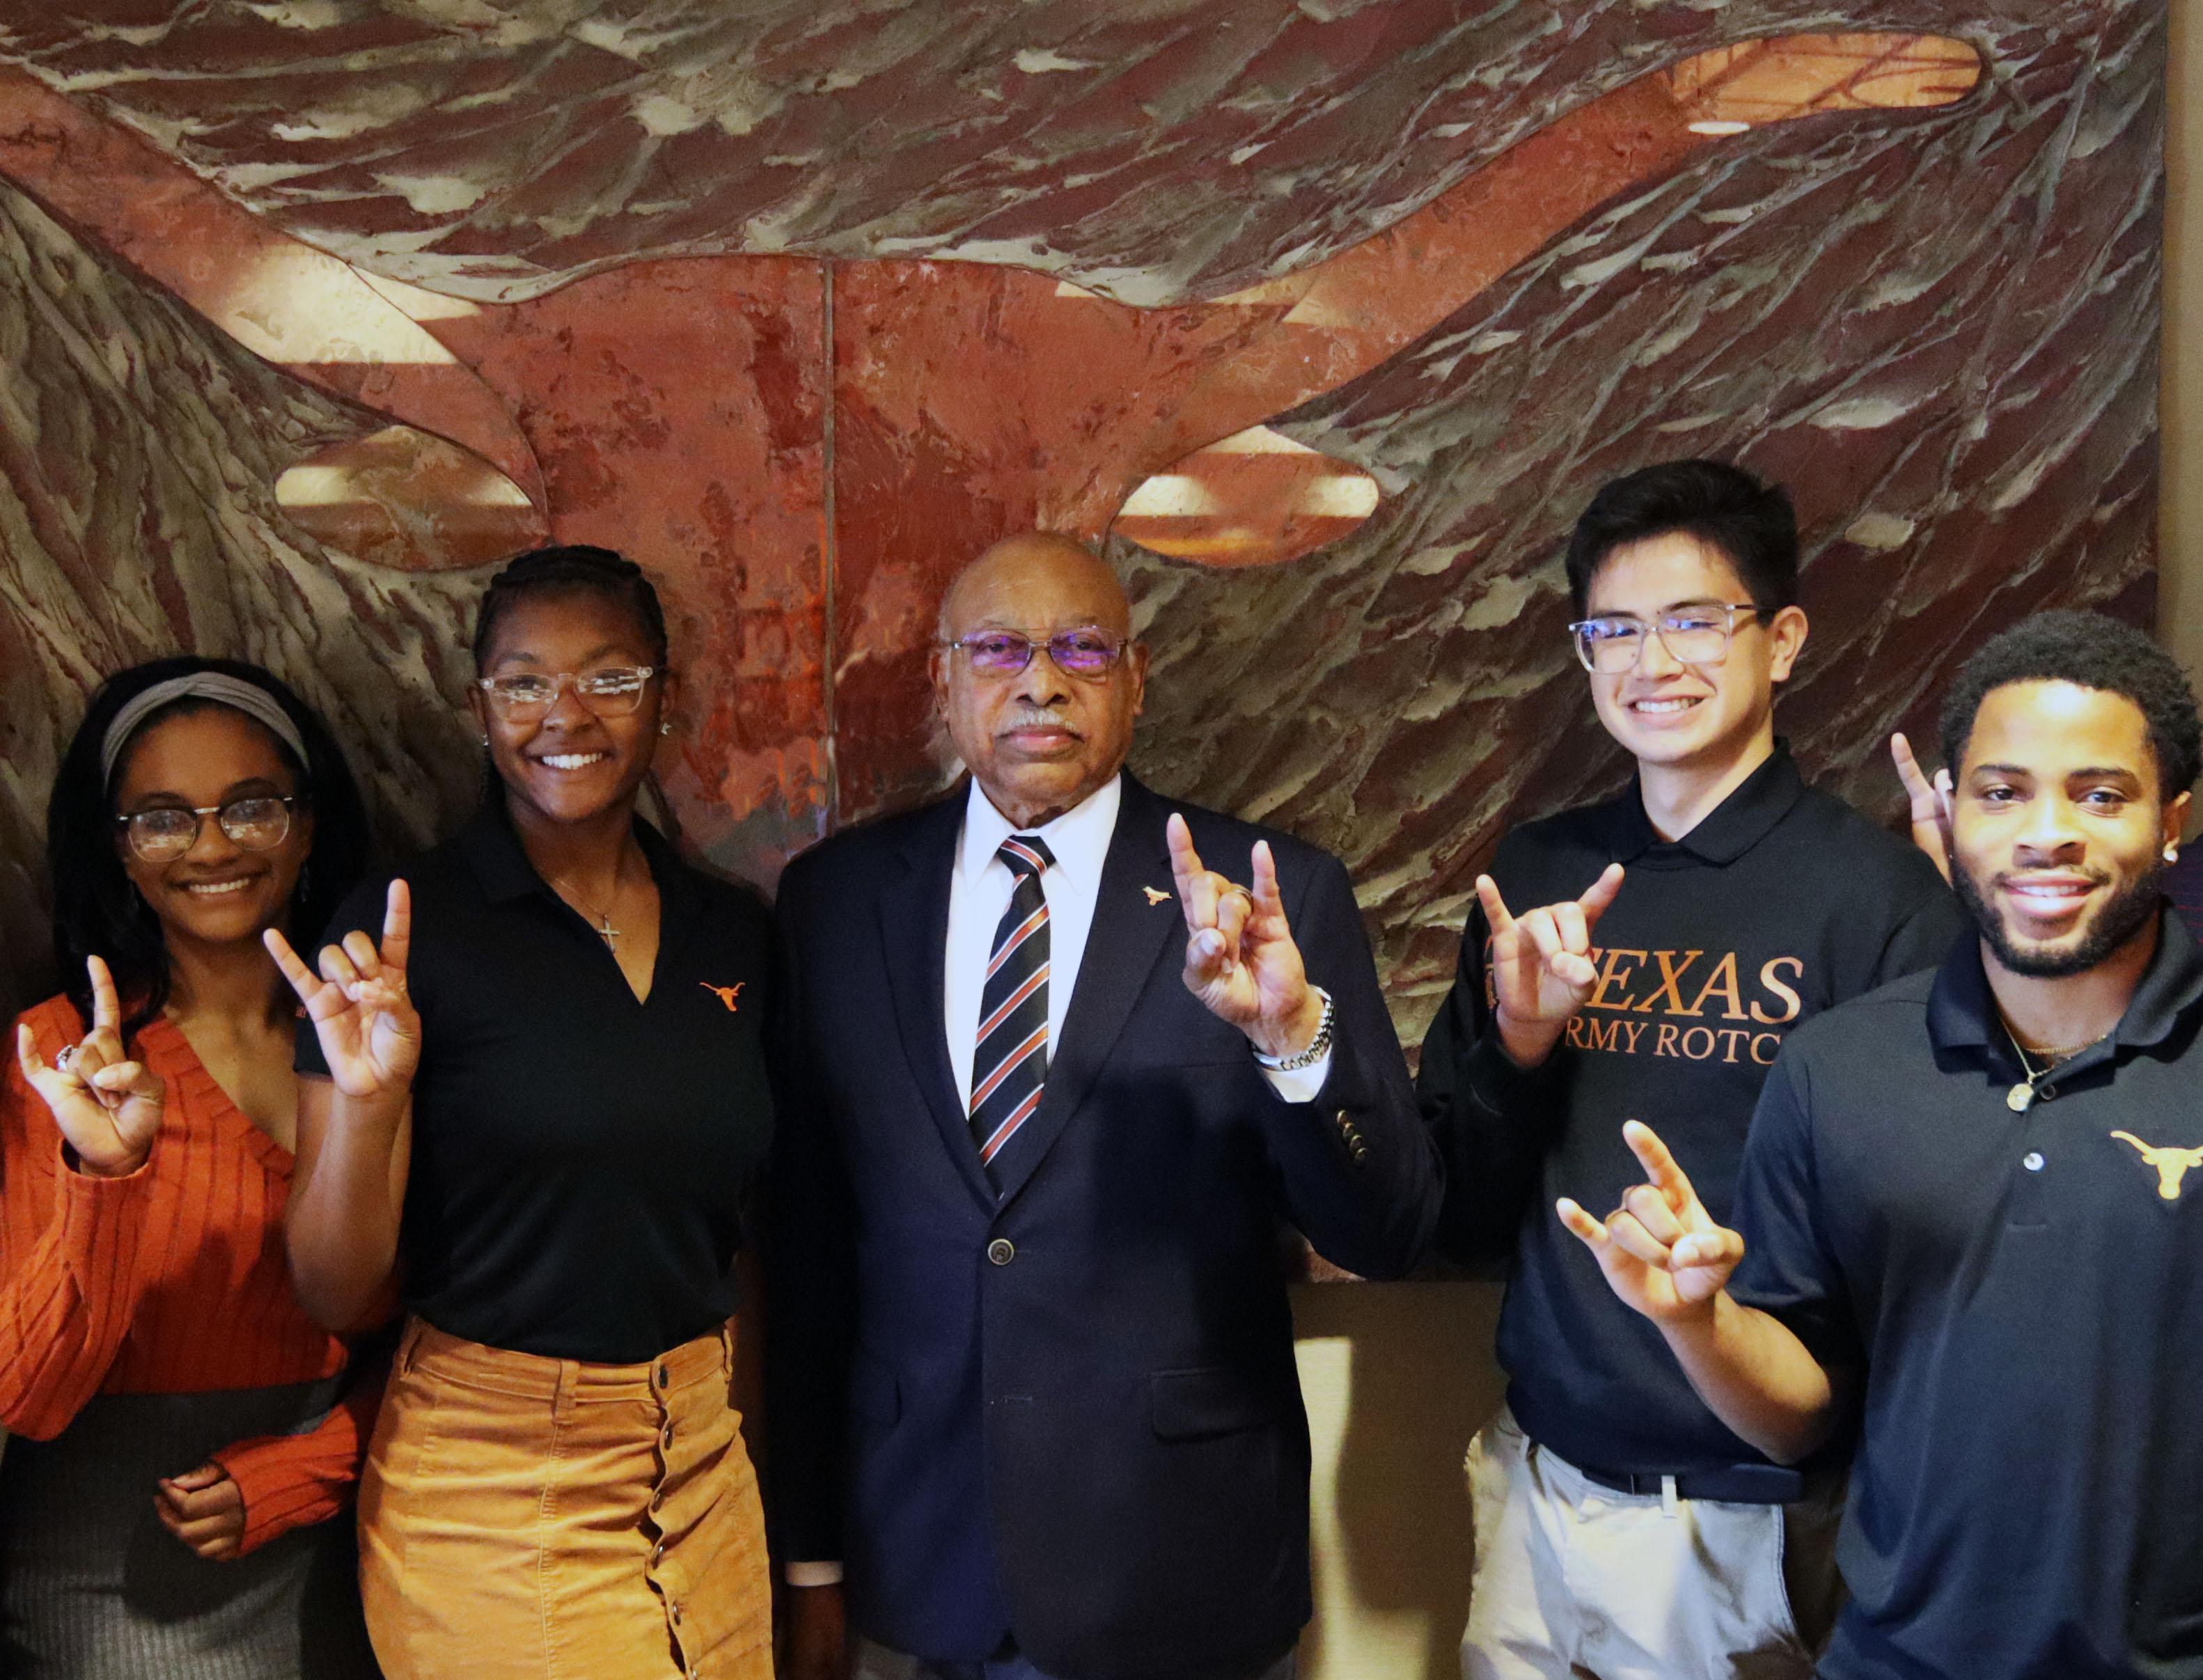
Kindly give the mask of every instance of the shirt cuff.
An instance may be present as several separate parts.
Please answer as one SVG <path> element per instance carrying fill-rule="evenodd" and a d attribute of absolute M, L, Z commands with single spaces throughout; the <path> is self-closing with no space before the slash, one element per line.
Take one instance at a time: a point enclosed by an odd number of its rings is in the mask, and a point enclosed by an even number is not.
<path fill-rule="evenodd" d="M 1313 1102 L 1320 1093 L 1331 1070 L 1334 1053 L 1327 1050 L 1320 1060 L 1306 1067 L 1288 1071 L 1265 1069 L 1261 1071 L 1275 1093 L 1285 1102 L 1301 1104 Z"/>
<path fill-rule="evenodd" d="M 839 1561 L 790 1561 L 784 1565 L 784 1575 L 788 1585 L 797 1588 L 840 1585 L 843 1579 L 843 1564 Z"/>
<path fill-rule="evenodd" d="M 1539 1066 L 1527 1069 L 1515 1063 L 1500 1041 L 1495 1030 L 1475 1044 L 1467 1059 L 1466 1082 L 1471 1098 L 1494 1112 L 1508 1116 L 1544 1106 L 1551 1102 L 1556 1082 L 1559 1044 Z"/>

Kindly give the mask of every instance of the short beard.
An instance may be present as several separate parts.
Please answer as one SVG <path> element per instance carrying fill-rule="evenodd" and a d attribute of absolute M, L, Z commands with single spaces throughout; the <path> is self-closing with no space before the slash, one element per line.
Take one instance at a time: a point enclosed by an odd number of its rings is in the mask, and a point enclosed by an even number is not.
<path fill-rule="evenodd" d="M 2014 975 L 2056 980 L 2086 972 L 2101 964 L 2152 920 L 2158 911 L 2165 864 L 2154 862 L 2147 871 L 2104 902 L 2082 940 L 2069 950 L 2023 950 L 2016 946 L 2003 920 L 1973 876 L 1962 868 L 1953 869 L 1953 886 L 1979 933 L 2001 965 Z"/>

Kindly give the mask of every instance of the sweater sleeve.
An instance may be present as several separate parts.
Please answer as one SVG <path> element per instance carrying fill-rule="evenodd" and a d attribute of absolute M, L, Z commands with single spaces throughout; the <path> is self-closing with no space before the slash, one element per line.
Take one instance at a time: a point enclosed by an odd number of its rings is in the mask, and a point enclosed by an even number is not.
<path fill-rule="evenodd" d="M 355 1365 L 336 1404 L 316 1428 L 300 1434 L 249 1438 L 219 1449 L 212 1457 L 239 1486 L 244 1502 L 246 1526 L 236 1555 L 240 1558 L 286 1532 L 326 1520 L 342 1511 L 357 1479 L 384 1394 L 390 1369 L 387 1355 Z"/>
<path fill-rule="evenodd" d="M 1471 905 L 1455 981 L 1422 1043 L 1416 1086 L 1420 1110 L 1445 1161 L 1447 1188 L 1435 1246 L 1450 1258 L 1471 1264 L 1487 1264 L 1512 1254 L 1524 1217 L 1538 1199 L 1544 1159 L 1566 1102 L 1563 1058 L 1558 1049 L 1539 1069 L 1522 1070 L 1509 1058 L 1499 1041 L 1486 976 L 1485 952 L 1490 934 L 1480 906 Z"/>
<path fill-rule="evenodd" d="M 67 1163 L 58 1128 L 10 1053 L 0 1093 L 0 1424 L 30 1439 L 47 1440 L 60 1433 L 100 1388 L 137 1312 L 147 1282 L 142 1239 L 155 1187 L 159 1141 L 146 1164 L 126 1178 L 105 1179 L 74 1171 Z M 63 1027 L 48 1006 L 28 1015 L 48 1049 Z"/>

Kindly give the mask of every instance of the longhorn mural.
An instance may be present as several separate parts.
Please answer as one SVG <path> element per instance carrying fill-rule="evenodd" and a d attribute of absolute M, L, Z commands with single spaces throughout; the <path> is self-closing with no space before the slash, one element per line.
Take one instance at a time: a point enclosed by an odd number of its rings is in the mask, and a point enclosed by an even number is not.
<path fill-rule="evenodd" d="M 988 540 L 1032 524 L 1107 541 L 1159 661 L 1135 765 L 1155 781 L 1307 833 L 1354 865 L 1405 1031 L 1449 972 L 1470 872 L 1504 823 L 1592 792 L 1618 775 L 1567 660 L 1558 545 L 1597 480 L 1663 455 L 1723 453 L 1796 486 L 1816 635 L 1786 715 L 1807 765 L 1870 802 L 1891 792 L 1875 753 L 1890 726 L 1923 724 L 1948 651 L 2041 604 L 2094 603 L 2138 617 L 2151 607 L 2163 0 L 1550 4 L 1478 15 L 1422 3 L 805 5 L 297 3 L 35 7 L 0 0 L 0 136 L 13 399 L 0 416 L 0 614 L 10 728 L 0 937 L 19 993 L 38 984 L 38 812 L 60 736 L 103 669 L 180 645 L 263 658 L 310 691 L 360 755 L 394 843 L 448 828 L 471 799 L 475 768 L 455 716 L 464 611 L 486 562 L 546 536 L 623 548 L 666 587 L 688 695 L 665 799 L 686 840 L 721 866 L 769 883 L 791 849 L 942 784 L 924 720 L 923 654 L 942 581 Z"/>

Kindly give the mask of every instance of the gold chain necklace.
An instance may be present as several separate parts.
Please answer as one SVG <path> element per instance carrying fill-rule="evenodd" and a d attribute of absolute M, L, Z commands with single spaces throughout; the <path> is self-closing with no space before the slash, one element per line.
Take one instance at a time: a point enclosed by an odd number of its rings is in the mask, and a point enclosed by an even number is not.
<path fill-rule="evenodd" d="M 2025 1112 L 2039 1097 L 2038 1082 L 2064 1063 L 2110 1036 L 2112 1028 L 2084 1042 L 2070 1046 L 2036 1046 L 2032 1053 L 2045 1058 L 2044 1064 L 2038 1071 L 2030 1062 L 2029 1047 L 2022 1043 L 2008 1019 L 2004 1019 L 1999 1011 L 1999 1017 L 2025 1076 L 2023 1082 L 2011 1088 L 2006 1097 L 2007 1106 L 2015 1112 Z"/>
<path fill-rule="evenodd" d="M 613 926 L 607 911 L 595 907 L 569 883 L 554 881 L 551 883 L 559 896 L 586 916 L 594 915 L 597 919 L 597 925 L 591 930 L 598 934 L 616 957 L 622 930 Z M 621 886 L 618 870 L 616 867 L 612 901 L 616 905 Z M 625 863 L 623 853 L 621 866 Z"/>

